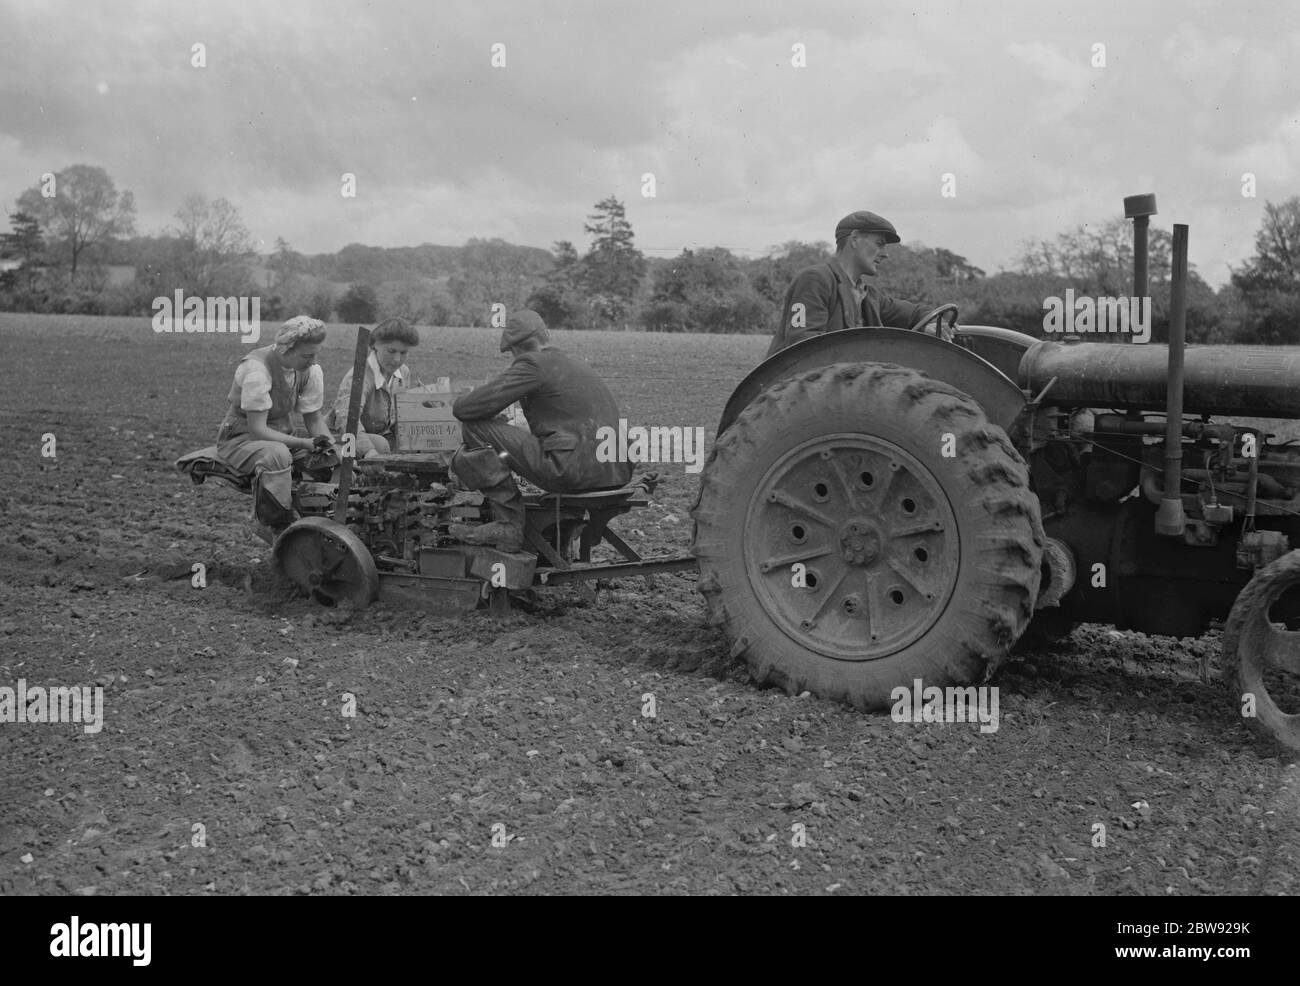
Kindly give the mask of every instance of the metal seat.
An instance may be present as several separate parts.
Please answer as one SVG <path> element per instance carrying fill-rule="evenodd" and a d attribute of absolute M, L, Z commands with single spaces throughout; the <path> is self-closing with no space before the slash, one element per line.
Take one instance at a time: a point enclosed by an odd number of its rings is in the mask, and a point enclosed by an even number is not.
<path fill-rule="evenodd" d="M 592 549 L 603 542 L 614 548 L 625 561 L 640 562 L 641 556 L 607 526 L 613 518 L 648 504 L 648 489 L 644 482 L 631 486 L 556 493 L 547 492 L 525 495 L 526 519 L 524 535 L 525 543 L 536 551 L 554 568 L 563 570 L 573 568 L 573 560 L 567 556 L 569 543 L 578 538 L 577 562 L 590 563 Z"/>
<path fill-rule="evenodd" d="M 548 492 L 536 495 L 534 503 L 551 508 L 556 505 L 581 507 L 585 509 L 599 508 L 624 504 L 630 507 L 646 505 L 648 501 L 644 499 L 632 499 L 639 495 L 644 498 L 645 488 L 638 486 L 630 486 L 561 493 Z"/>

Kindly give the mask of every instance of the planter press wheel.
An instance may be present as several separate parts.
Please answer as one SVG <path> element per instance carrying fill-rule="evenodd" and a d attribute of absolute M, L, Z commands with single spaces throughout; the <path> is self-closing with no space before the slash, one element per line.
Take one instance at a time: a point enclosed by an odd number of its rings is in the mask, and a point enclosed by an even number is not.
<path fill-rule="evenodd" d="M 273 554 L 277 570 L 304 593 L 325 606 L 335 606 L 347 602 L 362 608 L 378 597 L 378 574 L 371 553 L 352 531 L 336 522 L 323 517 L 308 517 L 295 522 L 280 535 L 275 544 Z"/>
<path fill-rule="evenodd" d="M 1259 570 L 1238 597 L 1231 610 L 1223 635 L 1224 674 L 1229 678 L 1238 712 L 1252 731 L 1277 743 L 1291 753 L 1300 753 L 1300 629 L 1292 629 L 1300 621 L 1276 622 L 1273 610 L 1286 594 L 1291 593 L 1290 603 L 1300 591 L 1300 551 L 1292 551 Z"/>

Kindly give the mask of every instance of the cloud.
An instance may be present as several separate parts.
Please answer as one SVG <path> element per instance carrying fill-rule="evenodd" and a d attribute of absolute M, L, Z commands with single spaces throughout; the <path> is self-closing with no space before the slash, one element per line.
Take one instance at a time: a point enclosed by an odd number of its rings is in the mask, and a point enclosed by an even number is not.
<path fill-rule="evenodd" d="M 143 231 L 160 229 L 188 192 L 231 198 L 256 236 L 315 253 L 356 241 L 395 245 L 496 236 L 545 247 L 560 238 L 583 242 L 582 223 L 593 202 L 613 192 L 625 201 L 640 244 L 661 253 L 717 244 L 755 251 L 791 239 L 826 239 L 840 215 L 865 206 L 990 270 L 1015 258 L 1024 239 L 1117 215 L 1123 195 L 1155 190 L 1168 214 L 1204 230 L 1217 268 L 1244 258 L 1259 207 L 1238 201 L 1240 171 L 1258 172 L 1262 198 L 1299 186 L 1292 65 L 1300 60 L 1300 30 L 1289 8 L 1255 12 L 1208 0 L 1131 5 L 1105 0 L 1064 12 L 1023 0 L 987 8 L 941 0 L 915 8 L 822 0 L 796 6 L 777 0 L 612 5 L 589 0 L 537 4 L 499 0 L 363 3 L 315 0 L 87 4 L 14 0 L 0 9 L 0 199 L 9 204 L 44 173 L 75 163 L 98 164 L 136 197 Z M 357 175 L 358 199 L 339 195 L 343 172 Z M 944 173 L 957 175 L 957 198 L 938 194 Z M 641 175 L 655 174 L 657 196 L 641 197 Z M 1106 68 L 1091 66 L 1095 43 L 1106 44 Z M 192 66 L 193 45 L 206 45 L 206 68 Z M 494 44 L 505 45 L 506 67 L 491 65 Z M 796 43 L 806 52 L 806 68 L 791 64 Z"/>

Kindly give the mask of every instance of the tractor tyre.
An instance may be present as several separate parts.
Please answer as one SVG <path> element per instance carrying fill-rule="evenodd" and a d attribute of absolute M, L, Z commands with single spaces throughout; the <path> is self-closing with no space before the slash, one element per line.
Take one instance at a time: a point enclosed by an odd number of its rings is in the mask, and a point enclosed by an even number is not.
<path fill-rule="evenodd" d="M 1230 686 L 1232 701 L 1249 729 L 1258 736 L 1272 741 L 1292 755 L 1300 754 L 1300 631 L 1270 619 L 1270 612 L 1283 596 L 1300 590 L 1300 550 L 1293 550 L 1259 569 L 1236 599 L 1224 628 L 1222 641 L 1223 669 Z"/>
<path fill-rule="evenodd" d="M 734 657 L 744 656 L 755 681 L 871 709 L 888 707 L 895 687 L 965 685 L 986 681 L 1030 622 L 1038 593 L 1044 537 L 1038 500 L 1031 492 L 1028 469 L 1002 429 L 990 424 L 974 399 L 913 369 L 883 363 L 838 363 L 783 379 L 756 397 L 717 440 L 706 465 L 695 507 L 693 545 L 711 624 L 724 626 Z"/>

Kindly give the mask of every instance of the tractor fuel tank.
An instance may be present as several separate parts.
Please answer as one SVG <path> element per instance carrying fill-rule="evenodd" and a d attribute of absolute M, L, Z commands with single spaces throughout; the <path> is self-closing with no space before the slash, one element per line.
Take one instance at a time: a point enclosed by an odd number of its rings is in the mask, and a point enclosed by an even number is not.
<path fill-rule="evenodd" d="M 1043 402 L 1049 405 L 1148 410 L 1163 408 L 1167 400 L 1168 346 L 1163 344 L 1119 345 L 1108 343 L 1044 341 L 1029 347 L 1019 363 L 1019 384 L 1035 396 L 1054 376 L 1056 380 Z M 1184 414 L 1209 414 L 1291 419 L 1300 419 L 1300 346 L 1264 347 L 1211 345 L 1187 345 L 1185 352 Z"/>

